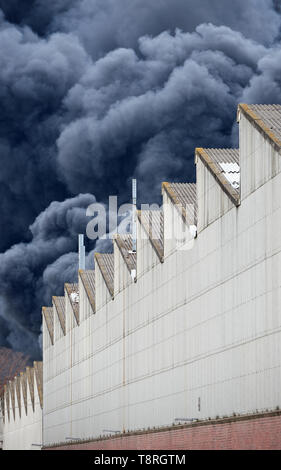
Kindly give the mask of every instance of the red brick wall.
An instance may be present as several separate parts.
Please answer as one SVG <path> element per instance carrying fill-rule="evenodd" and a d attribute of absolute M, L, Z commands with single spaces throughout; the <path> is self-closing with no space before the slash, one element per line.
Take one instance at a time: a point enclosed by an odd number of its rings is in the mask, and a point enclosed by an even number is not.
<path fill-rule="evenodd" d="M 208 422 L 201 422 L 191 425 L 174 429 L 170 428 L 166 430 L 151 431 L 120 436 L 112 438 L 103 439 L 71 445 L 63 445 L 52 449 L 61 450 L 224 450 L 229 449 L 240 450 L 256 449 L 273 450 L 281 450 L 281 412 L 244 417 L 235 417 L 222 420 Z"/>

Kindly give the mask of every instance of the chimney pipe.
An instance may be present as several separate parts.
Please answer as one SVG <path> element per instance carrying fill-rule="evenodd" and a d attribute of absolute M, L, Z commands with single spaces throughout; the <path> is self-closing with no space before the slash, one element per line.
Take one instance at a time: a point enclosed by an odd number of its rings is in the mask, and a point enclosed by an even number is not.
<path fill-rule="evenodd" d="M 83 234 L 79 234 L 79 270 L 85 270 L 85 251 L 84 240 L 84 236 Z"/>
<path fill-rule="evenodd" d="M 132 181 L 132 202 L 133 206 L 132 219 L 132 252 L 135 253 L 136 251 L 137 238 L 136 229 L 136 213 L 137 193 L 137 181 L 138 180 L 134 179 Z"/>

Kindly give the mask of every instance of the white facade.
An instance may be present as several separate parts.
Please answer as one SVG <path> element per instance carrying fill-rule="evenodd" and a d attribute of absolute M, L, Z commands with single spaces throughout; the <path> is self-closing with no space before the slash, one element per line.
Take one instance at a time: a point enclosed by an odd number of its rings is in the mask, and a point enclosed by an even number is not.
<path fill-rule="evenodd" d="M 173 240 L 164 240 L 164 263 L 159 260 L 149 239 L 139 240 L 144 227 L 138 224 L 137 267 L 137 282 L 133 281 L 125 259 L 116 241 L 114 243 L 114 300 L 109 294 L 105 281 L 96 262 L 95 285 L 96 305 L 95 312 L 83 284 L 79 278 L 80 323 L 78 327 L 68 295 L 65 296 L 65 312 L 66 334 L 62 335 L 54 310 L 54 332 L 53 345 L 45 319 L 43 324 L 44 398 L 43 437 L 44 445 L 63 442 L 70 438 L 78 439 L 96 437 L 109 431 L 124 431 L 170 425 L 178 418 L 191 419 L 204 419 L 274 409 L 281 406 L 281 158 L 277 144 L 273 146 L 266 134 L 260 132 L 241 109 L 240 124 L 240 151 L 241 189 L 237 205 L 232 200 L 207 165 L 197 157 L 197 174 L 198 234 L 196 240 L 189 234 L 181 246 Z M 182 217 L 164 190 L 164 234 L 171 226 L 182 227 Z"/>
<path fill-rule="evenodd" d="M 22 373 L 17 377 L 5 385 L 5 395 L 3 433 L 3 450 L 40 450 L 42 446 L 42 394 L 40 395 L 41 386 L 37 381 L 42 379 L 36 374 L 42 372 L 31 368 L 27 368 L 26 372 Z M 36 363 L 36 367 L 40 363 Z"/>

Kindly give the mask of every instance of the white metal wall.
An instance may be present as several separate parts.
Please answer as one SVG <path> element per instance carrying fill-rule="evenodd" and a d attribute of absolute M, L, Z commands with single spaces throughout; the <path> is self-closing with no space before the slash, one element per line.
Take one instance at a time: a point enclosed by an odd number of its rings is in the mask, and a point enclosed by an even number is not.
<path fill-rule="evenodd" d="M 5 419 L 3 429 L 3 450 L 40 450 L 42 445 L 42 410 L 40 404 L 38 392 L 36 386 L 34 386 L 34 411 L 33 408 L 30 393 L 29 385 L 27 385 L 27 412 L 25 411 L 23 395 L 21 390 L 21 410 L 19 410 L 17 396 L 15 399 L 15 417 L 13 413 L 12 404 L 10 399 L 10 408 L 9 417 L 5 406 Z"/>
<path fill-rule="evenodd" d="M 206 168 L 200 165 L 197 177 L 204 179 L 205 203 L 200 204 L 202 228 L 191 249 L 181 250 L 170 244 L 163 265 L 154 257 L 148 270 L 152 250 L 147 240 L 138 245 L 138 257 L 141 261 L 137 283 L 133 283 L 123 259 L 115 243 L 115 299 L 100 305 L 95 314 L 88 316 L 82 313 L 82 324 L 77 328 L 71 310 L 67 309 L 67 336 L 59 339 L 51 347 L 44 325 L 44 444 L 63 442 L 66 437 L 83 438 L 98 436 L 108 430 L 132 430 L 170 424 L 177 418 L 205 418 L 272 409 L 281 405 L 280 391 L 281 387 L 281 175 L 276 164 L 272 175 L 272 161 L 279 162 L 280 158 L 253 128 L 242 120 L 241 129 L 242 204 L 239 208 L 226 204 L 225 196 Z M 255 162 L 256 138 L 260 143 L 262 165 Z M 88 303 L 83 288 L 80 293 L 81 309 Z M 255 164 L 255 178 L 249 190 L 247 181 L 250 177 Z M 172 208 L 166 212 L 175 220 L 176 212 Z M 166 215 L 165 225 L 173 222 Z M 218 211 L 218 196 L 222 202 Z M 98 283 L 104 282 L 100 275 Z"/>

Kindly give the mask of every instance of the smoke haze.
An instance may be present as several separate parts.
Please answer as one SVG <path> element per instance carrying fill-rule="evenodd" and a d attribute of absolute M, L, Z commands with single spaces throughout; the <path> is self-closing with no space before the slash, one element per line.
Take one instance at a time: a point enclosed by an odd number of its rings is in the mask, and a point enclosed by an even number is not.
<path fill-rule="evenodd" d="M 77 269 L 77 233 L 85 233 L 87 221 L 86 208 L 95 201 L 106 203 L 109 194 L 117 194 L 122 203 L 129 199 L 131 176 L 138 177 L 140 202 L 159 202 L 161 181 L 194 181 L 194 148 L 199 146 L 218 147 L 237 145 L 237 132 L 234 122 L 236 107 L 239 102 L 258 103 L 281 103 L 280 2 L 269 0 L 228 1 L 224 0 L 58 0 L 0 0 L 0 88 L 1 110 L 0 133 L 0 221 L 0 346 L 9 346 L 29 354 L 36 358 L 40 356 L 39 338 L 41 322 L 41 306 L 50 304 L 52 295 L 61 295 L 64 283 L 75 280 Z M 92 267 L 94 244 L 88 243 L 88 267 Z"/>

